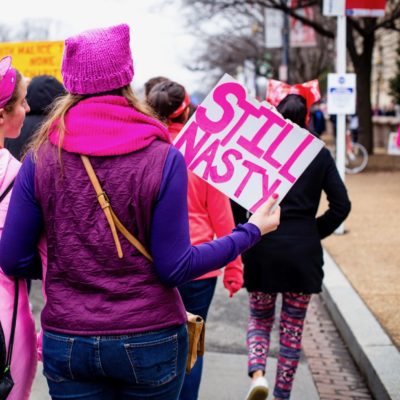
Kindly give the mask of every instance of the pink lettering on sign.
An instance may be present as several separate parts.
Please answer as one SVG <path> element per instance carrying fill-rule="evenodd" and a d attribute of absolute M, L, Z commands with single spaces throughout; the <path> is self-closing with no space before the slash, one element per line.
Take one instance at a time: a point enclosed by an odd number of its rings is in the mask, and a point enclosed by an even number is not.
<path fill-rule="evenodd" d="M 221 160 L 224 164 L 226 168 L 226 173 L 222 175 L 218 175 L 218 171 L 216 166 L 212 166 L 210 170 L 210 176 L 213 182 L 218 183 L 223 183 L 229 181 L 232 177 L 234 173 L 235 169 L 233 163 L 230 159 L 230 156 L 233 156 L 237 160 L 243 159 L 243 155 L 237 150 L 233 149 L 229 149 L 223 153 L 221 157 Z"/>
<path fill-rule="evenodd" d="M 207 109 L 203 106 L 199 106 L 196 111 L 195 118 L 200 128 L 207 132 L 216 133 L 223 131 L 232 121 L 235 115 L 235 110 L 234 108 L 227 99 L 227 95 L 231 94 L 235 95 L 237 99 L 246 99 L 246 91 L 242 86 L 236 83 L 229 82 L 220 85 L 213 91 L 213 99 L 217 105 L 221 107 L 223 111 L 221 118 L 217 121 L 213 121 L 208 118 L 206 114 Z"/>
<path fill-rule="evenodd" d="M 273 158 L 273 155 L 276 150 L 281 144 L 287 136 L 293 129 L 293 125 L 289 123 L 287 123 L 284 127 L 280 133 L 276 138 L 271 144 L 269 148 L 266 151 L 262 158 L 271 165 L 277 169 L 282 165 L 277 160 Z"/>
<path fill-rule="evenodd" d="M 279 171 L 280 174 L 292 183 L 294 183 L 298 178 L 290 174 L 290 169 L 295 162 L 309 145 L 313 142 L 314 138 L 312 135 L 307 135 L 300 145 L 297 147 L 290 157 L 282 167 Z"/>
<path fill-rule="evenodd" d="M 190 169 L 193 170 L 202 162 L 206 162 L 206 166 L 203 173 L 203 179 L 207 180 L 209 177 L 210 171 L 216 154 L 220 143 L 220 140 L 217 139 L 209 145 L 189 166 Z"/>
<path fill-rule="evenodd" d="M 254 116 L 258 118 L 262 113 L 254 106 L 246 100 L 246 92 L 238 91 L 236 87 L 235 89 L 236 90 L 235 94 L 238 100 L 238 106 L 245 112 L 238 121 L 230 131 L 226 134 L 221 143 L 224 146 L 230 142 L 233 137 L 237 132 L 243 125 L 245 123 L 249 116 Z M 240 85 L 237 86 L 241 87 Z"/>
<path fill-rule="evenodd" d="M 260 166 L 251 162 L 252 161 L 244 160 L 242 164 L 248 169 L 248 171 L 246 175 L 236 190 L 234 194 L 237 198 L 239 198 L 247 184 L 253 174 L 254 173 L 258 173 L 262 175 L 266 174 L 266 170 Z"/>
<path fill-rule="evenodd" d="M 203 146 L 207 141 L 211 135 L 211 133 L 206 131 L 195 146 L 195 143 L 198 132 L 198 125 L 194 120 L 175 144 L 175 145 L 179 150 L 185 145 L 186 145 L 184 153 L 184 157 L 187 165 L 189 165 Z"/>
<path fill-rule="evenodd" d="M 261 199 L 253 205 L 250 209 L 251 212 L 255 212 L 265 201 L 267 201 L 270 196 L 275 193 L 281 184 L 283 182 L 279 179 L 276 179 L 272 185 L 270 187 L 268 186 L 269 182 L 269 177 L 267 173 L 265 173 L 262 177 L 262 188 L 263 194 Z"/>
<path fill-rule="evenodd" d="M 250 209 L 252 213 L 271 196 L 278 188 L 282 182 L 280 179 L 276 179 L 273 184 L 269 188 L 269 177 L 266 170 L 260 166 L 249 161 L 244 159 L 242 165 L 248 169 L 247 174 L 239 185 L 234 194 L 238 198 L 240 197 L 243 191 L 246 187 L 253 174 L 256 173 L 260 174 L 262 178 L 262 198 L 255 203 Z"/>
<path fill-rule="evenodd" d="M 285 126 L 286 121 L 278 115 L 274 113 L 270 110 L 262 106 L 258 112 L 263 115 L 267 118 L 266 122 L 262 126 L 256 133 L 252 139 L 250 140 L 243 136 L 240 136 L 237 141 L 238 144 L 258 158 L 260 158 L 265 151 L 258 146 L 260 142 L 265 136 L 270 129 L 271 129 L 273 125 L 277 125 L 281 127 Z"/>

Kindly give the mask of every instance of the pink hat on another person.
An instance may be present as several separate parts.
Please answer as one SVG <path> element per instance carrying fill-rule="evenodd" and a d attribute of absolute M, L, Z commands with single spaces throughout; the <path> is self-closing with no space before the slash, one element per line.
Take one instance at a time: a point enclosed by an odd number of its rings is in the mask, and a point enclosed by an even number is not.
<path fill-rule="evenodd" d="M 12 97 L 16 83 L 16 71 L 11 66 L 12 60 L 11 56 L 6 56 L 0 60 L 0 108 L 4 107 Z"/>
<path fill-rule="evenodd" d="M 62 74 L 65 87 L 70 93 L 83 95 L 100 93 L 109 91 L 123 87 L 131 83 L 134 74 L 133 63 L 130 47 L 130 39 L 129 26 L 125 24 L 115 26 L 90 30 L 69 38 L 65 40 L 65 46 L 62 64 Z"/>

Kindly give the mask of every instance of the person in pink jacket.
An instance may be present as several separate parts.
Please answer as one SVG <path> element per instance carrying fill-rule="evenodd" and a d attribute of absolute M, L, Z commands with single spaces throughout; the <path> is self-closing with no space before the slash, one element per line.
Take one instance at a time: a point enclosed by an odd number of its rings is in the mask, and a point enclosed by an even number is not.
<path fill-rule="evenodd" d="M 235 226 L 233 215 L 228 197 L 188 170 L 188 198 L 190 238 L 193 245 L 197 245 L 212 240 L 216 237 L 222 237 L 230 233 Z M 147 101 L 151 105 L 162 121 L 166 122 L 173 141 L 189 118 L 190 97 L 183 86 L 170 80 L 165 79 L 153 87 L 147 95 Z M 218 276 L 222 274 L 221 269 L 204 275 L 197 279 L 179 287 L 179 291 L 187 311 L 202 316 L 205 321 L 214 293 Z M 223 282 L 231 297 L 243 286 L 243 269 L 240 256 L 225 267 Z M 185 380 L 180 395 L 180 400 L 197 400 L 201 377 L 203 360 L 200 356 L 190 374 L 185 376 Z"/>
<path fill-rule="evenodd" d="M 11 57 L 4 57 L 0 62 L 0 195 L 3 194 L 16 177 L 21 164 L 3 147 L 5 138 L 15 138 L 19 136 L 25 115 L 30 110 L 26 100 L 26 82 L 19 72 L 11 67 Z M 37 361 L 35 325 L 29 306 L 27 286 L 25 279 L 19 279 L 18 309 L 14 343 L 10 369 L 12 378 L 14 382 L 14 386 L 6 400 L 28 400 L 36 371 Z M 14 279 L 6 276 L 0 267 L 0 321 L 6 343 L 7 353 L 12 322 L 15 287 Z M 2 232 L 10 198 L 11 190 L 0 204 L 0 238 Z M 0 371 L 0 378 L 4 372 Z"/>

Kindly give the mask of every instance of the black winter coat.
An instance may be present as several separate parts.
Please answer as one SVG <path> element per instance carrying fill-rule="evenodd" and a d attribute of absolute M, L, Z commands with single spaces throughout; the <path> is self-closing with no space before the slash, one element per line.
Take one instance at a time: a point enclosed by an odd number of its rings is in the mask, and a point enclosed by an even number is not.
<path fill-rule="evenodd" d="M 249 292 L 260 291 L 268 293 L 287 292 L 317 293 L 321 291 L 323 275 L 323 254 L 320 240 L 329 235 L 342 223 L 349 213 L 351 206 L 344 183 L 340 177 L 333 159 L 329 151 L 324 147 L 317 156 L 293 186 L 281 203 L 281 221 L 277 230 L 264 236 L 259 243 L 242 255 L 244 266 L 244 284 Z M 246 210 L 236 204 L 231 203 L 236 223 L 243 223 L 247 221 Z M 330 208 L 320 217 L 316 218 L 322 191 L 326 193 Z"/>

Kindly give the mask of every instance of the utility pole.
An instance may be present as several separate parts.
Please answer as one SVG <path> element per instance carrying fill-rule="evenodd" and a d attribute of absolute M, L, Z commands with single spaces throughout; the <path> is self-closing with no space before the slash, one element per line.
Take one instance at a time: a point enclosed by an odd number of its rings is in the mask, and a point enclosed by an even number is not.
<path fill-rule="evenodd" d="M 336 72 L 339 74 L 346 74 L 346 54 L 347 50 L 346 45 L 346 33 L 347 35 L 346 16 L 344 14 L 337 16 L 337 31 L 336 48 L 337 52 L 336 57 Z M 337 123 L 336 146 L 336 165 L 343 182 L 345 181 L 345 148 L 346 126 L 346 115 L 342 113 L 337 115 Z M 335 232 L 338 234 L 344 234 L 344 224 L 341 224 Z"/>
<path fill-rule="evenodd" d="M 282 62 L 280 70 L 280 79 L 290 84 L 290 68 L 289 64 L 290 36 L 290 19 L 288 13 L 283 13 L 283 22 L 282 39 L 283 51 L 282 58 Z M 288 5 L 288 0 L 285 0 L 285 5 Z"/>

